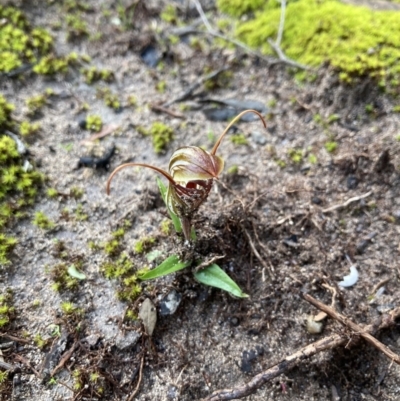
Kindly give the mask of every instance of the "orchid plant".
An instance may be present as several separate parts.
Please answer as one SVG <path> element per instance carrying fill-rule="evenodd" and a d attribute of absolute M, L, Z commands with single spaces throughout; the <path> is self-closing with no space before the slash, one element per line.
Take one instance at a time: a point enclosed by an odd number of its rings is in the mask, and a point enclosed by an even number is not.
<path fill-rule="evenodd" d="M 177 232 L 182 232 L 187 243 L 191 242 L 191 221 L 194 215 L 207 198 L 211 190 L 213 181 L 218 179 L 224 167 L 224 160 L 216 154 L 222 140 L 233 124 L 239 120 L 245 113 L 253 113 L 258 116 L 266 129 L 266 124 L 261 114 L 254 110 L 245 110 L 234 118 L 222 133 L 210 152 L 195 146 L 185 146 L 178 149 L 171 156 L 168 172 L 158 167 L 144 163 L 126 163 L 116 168 L 109 177 L 106 186 L 107 194 L 110 194 L 110 186 L 114 177 L 118 172 L 127 167 L 144 167 L 152 169 L 166 178 L 169 184 L 167 189 L 159 179 L 158 181 L 159 188 Z M 246 296 L 240 289 L 218 265 L 213 264 L 205 269 L 196 272 L 195 276 L 200 282 L 223 289 L 241 297 Z M 172 255 L 156 268 L 139 278 L 143 280 L 155 278 L 187 267 L 191 263 L 179 262 L 176 255 Z"/>

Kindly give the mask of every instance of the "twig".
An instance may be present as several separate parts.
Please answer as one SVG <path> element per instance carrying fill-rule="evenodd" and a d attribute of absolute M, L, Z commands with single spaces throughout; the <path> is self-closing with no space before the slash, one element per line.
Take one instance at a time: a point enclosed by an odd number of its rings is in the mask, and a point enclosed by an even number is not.
<path fill-rule="evenodd" d="M 276 46 L 280 47 L 283 35 L 285 19 L 286 4 L 286 0 L 281 0 L 281 7 L 280 22 L 278 30 L 277 38 L 275 42 Z"/>
<path fill-rule="evenodd" d="M 225 257 L 227 255 L 217 255 L 203 262 L 199 265 L 195 267 L 195 272 L 197 272 L 209 266 L 215 262 L 216 261 Z"/>
<path fill-rule="evenodd" d="M 218 390 L 201 401 L 225 401 L 239 399 L 252 394 L 259 388 L 267 382 L 283 373 L 286 373 L 306 359 L 320 352 L 335 348 L 346 343 L 349 340 L 345 334 L 333 334 L 302 348 L 293 354 L 286 357 L 277 364 L 255 376 L 246 384 L 229 389 Z M 364 327 L 363 333 L 373 333 L 379 330 L 389 327 L 394 324 L 396 318 L 400 317 L 400 307 L 394 310 L 390 313 L 382 316 L 373 321 L 370 325 Z"/>
<path fill-rule="evenodd" d="M 281 43 L 283 35 L 285 19 L 286 5 L 286 0 L 281 0 L 281 9 L 280 22 L 278 30 L 277 38 L 275 42 L 268 38 L 268 42 L 277 54 L 280 60 L 285 63 L 293 67 L 294 67 L 306 70 L 313 70 L 307 66 L 288 58 L 284 53 L 281 48 Z"/>
<path fill-rule="evenodd" d="M 233 44 L 242 49 L 247 53 L 254 56 L 259 58 L 265 61 L 271 65 L 276 64 L 280 62 L 286 62 L 283 60 L 273 60 L 269 58 L 264 56 L 258 52 L 250 48 L 243 43 L 234 39 L 233 39 L 221 34 L 213 29 L 206 16 L 199 1 L 197 0 L 193 0 L 193 1 L 206 28 L 208 33 L 212 36 L 222 39 Z"/>
<path fill-rule="evenodd" d="M 195 90 L 208 80 L 214 79 L 216 76 L 225 71 L 228 70 L 228 67 L 223 67 L 218 70 L 204 76 L 200 78 L 193 84 L 182 94 L 175 98 L 163 104 L 162 107 L 166 108 L 170 106 L 175 103 L 183 101 L 190 97 Z"/>
<path fill-rule="evenodd" d="M 77 347 L 78 345 L 78 341 L 75 341 L 71 348 L 67 351 L 65 352 L 57 366 L 54 368 L 50 375 L 51 375 L 52 378 L 65 364 L 70 358 Z"/>
<path fill-rule="evenodd" d="M 90 136 L 89 138 L 85 139 L 80 142 L 82 144 L 88 143 L 104 137 L 112 133 L 120 127 L 117 125 L 112 124 L 112 125 L 105 126 L 101 131 L 95 134 Z"/>
<path fill-rule="evenodd" d="M 247 231 L 247 230 L 242 227 L 244 233 L 247 239 L 252 251 L 263 267 L 269 271 L 270 271 L 270 269 L 268 265 L 265 262 L 257 250 L 251 238 L 251 237 Z"/>
<path fill-rule="evenodd" d="M 341 209 L 346 207 L 352 203 L 368 197 L 372 194 L 372 191 L 369 191 L 369 192 L 362 195 L 353 197 L 349 199 L 343 203 L 342 204 L 334 205 L 328 208 L 322 210 L 322 213 L 328 213 L 334 211 L 338 209 Z"/>
<path fill-rule="evenodd" d="M 360 326 L 353 322 L 348 318 L 335 311 L 334 309 L 326 305 L 307 294 L 303 294 L 303 298 L 310 303 L 322 311 L 328 314 L 332 318 L 338 321 L 343 325 L 349 328 L 357 334 L 364 338 L 368 342 L 391 359 L 391 360 L 400 365 L 400 357 L 389 349 L 388 347 L 376 339 L 369 333 L 365 331 L 365 328 Z"/>
<path fill-rule="evenodd" d="M 25 344 L 30 344 L 30 341 L 28 340 L 13 336 L 9 334 L 5 333 L 0 333 L 0 337 L 6 338 L 13 341 Z"/>
<path fill-rule="evenodd" d="M 41 376 L 39 372 L 34 368 L 31 365 L 29 361 L 20 355 L 16 355 L 15 358 L 18 361 L 22 363 L 34 372 L 35 375 L 39 378 L 41 378 Z"/>
<path fill-rule="evenodd" d="M 141 363 L 140 365 L 139 376 L 137 384 L 134 390 L 126 401 L 132 401 L 135 396 L 139 390 L 142 379 L 143 365 L 144 365 L 145 353 L 144 353 L 142 357 Z"/>
<path fill-rule="evenodd" d="M 171 116 L 175 118 L 184 119 L 185 119 L 185 116 L 181 114 L 177 113 L 162 106 L 158 104 L 152 104 L 151 103 L 150 108 L 152 111 L 161 112 Z"/>
<path fill-rule="evenodd" d="M 12 365 L 0 359 L 0 368 L 1 368 L 8 371 L 14 371 L 15 367 Z"/>

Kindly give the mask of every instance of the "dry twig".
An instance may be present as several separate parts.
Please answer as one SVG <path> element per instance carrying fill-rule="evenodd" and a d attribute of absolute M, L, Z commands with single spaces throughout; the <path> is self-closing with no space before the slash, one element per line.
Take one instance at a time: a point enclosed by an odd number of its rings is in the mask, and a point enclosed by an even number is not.
<path fill-rule="evenodd" d="M 151 110 L 154 111 L 164 113 L 172 117 L 181 119 L 185 119 L 185 116 L 179 113 L 177 113 L 162 106 L 154 103 L 150 105 Z"/>
<path fill-rule="evenodd" d="M 319 301 L 307 294 L 303 294 L 303 298 L 310 303 L 319 309 L 327 314 L 332 318 L 338 321 L 343 325 L 351 329 L 355 334 L 359 335 L 376 348 L 390 358 L 390 359 L 400 365 L 400 357 L 392 351 L 385 345 L 372 336 L 365 328 L 360 326 L 353 322 L 348 318 L 344 316 L 337 312 L 332 308 Z"/>
<path fill-rule="evenodd" d="M 328 208 L 322 210 L 322 213 L 328 213 L 337 210 L 337 209 L 341 209 L 346 207 L 352 203 L 368 197 L 372 194 L 372 191 L 369 191 L 369 192 L 359 196 L 357 196 L 350 198 L 342 204 L 334 205 Z"/>
<path fill-rule="evenodd" d="M 307 66 L 288 58 L 284 53 L 281 48 L 281 43 L 283 35 L 285 19 L 286 5 L 286 0 L 281 0 L 281 9 L 280 22 L 278 30 L 277 38 L 275 42 L 268 38 L 268 42 L 277 54 L 279 58 L 279 60 L 288 65 L 297 68 L 307 70 L 311 70 L 311 68 Z"/>
<path fill-rule="evenodd" d="M 211 36 L 219 38 L 224 40 L 235 45 L 235 46 L 239 47 L 245 51 L 246 53 L 254 56 L 265 61 L 271 65 L 281 63 L 279 62 L 286 63 L 284 60 L 273 60 L 250 48 L 243 43 L 234 39 L 233 39 L 221 34 L 214 29 L 213 29 L 206 16 L 199 1 L 197 0 L 193 0 L 193 1 L 204 24 L 208 32 Z"/>
<path fill-rule="evenodd" d="M 55 367 L 51 373 L 52 378 L 65 364 L 71 357 L 78 345 L 78 341 L 75 341 L 71 348 L 67 351 L 65 352 L 57 366 Z"/>
<path fill-rule="evenodd" d="M 320 352 L 333 349 L 348 342 L 348 337 L 344 334 L 332 334 L 302 348 L 293 354 L 286 357 L 277 364 L 255 376 L 246 384 L 229 389 L 218 390 L 201 401 L 225 401 L 243 398 L 254 393 L 260 387 L 272 379 L 292 369 L 306 359 Z M 400 317 L 400 306 L 389 313 L 380 317 L 373 321 L 370 325 L 363 327 L 362 332 L 370 334 L 382 329 L 390 327 L 395 323 L 395 319 Z"/>
<path fill-rule="evenodd" d="M 138 381 L 136 386 L 134 390 L 126 401 L 132 401 L 139 390 L 142 379 L 143 368 L 144 364 L 145 354 L 144 352 L 143 354 L 140 366 L 139 375 Z"/>

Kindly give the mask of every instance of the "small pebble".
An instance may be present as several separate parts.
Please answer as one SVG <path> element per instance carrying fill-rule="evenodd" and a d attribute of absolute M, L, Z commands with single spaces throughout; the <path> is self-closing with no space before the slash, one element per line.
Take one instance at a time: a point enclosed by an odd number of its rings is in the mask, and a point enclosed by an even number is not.
<path fill-rule="evenodd" d="M 348 189 L 351 190 L 356 189 L 358 185 L 358 179 L 354 175 L 350 175 L 347 177 L 346 184 Z"/>

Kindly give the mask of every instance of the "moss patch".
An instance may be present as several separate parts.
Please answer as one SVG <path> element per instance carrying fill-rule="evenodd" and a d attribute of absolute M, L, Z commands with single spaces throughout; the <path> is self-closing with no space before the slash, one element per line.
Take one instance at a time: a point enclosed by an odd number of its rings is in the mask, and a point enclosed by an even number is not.
<path fill-rule="evenodd" d="M 397 81 L 400 75 L 400 13 L 395 11 L 373 11 L 368 8 L 344 4 L 337 0 L 299 0 L 288 4 L 286 12 L 285 27 L 282 43 L 282 48 L 288 57 L 311 66 L 317 66 L 326 61 L 338 70 L 341 78 L 349 83 L 354 77 L 367 75 L 379 79 L 382 85 L 393 84 Z M 280 16 L 280 5 L 278 1 L 270 1 L 263 7 L 258 0 L 251 0 L 253 9 L 258 8 L 254 18 L 245 22 L 239 22 L 237 32 L 238 37 L 250 46 L 259 47 L 264 53 L 274 54 L 267 42 L 268 38 L 276 39 Z M 238 15 L 237 0 L 220 0 L 218 4 L 222 10 L 236 16 Z"/>
<path fill-rule="evenodd" d="M 43 181 L 43 176 L 39 173 L 32 170 L 32 166 L 25 165 L 22 157 L 18 151 L 16 142 L 10 137 L 4 134 L 5 130 L 15 125 L 11 118 L 11 113 L 14 107 L 8 103 L 0 94 L 0 201 L 0 265 L 4 265 L 9 264 L 8 255 L 17 242 L 17 240 L 5 234 L 5 229 L 11 222 L 17 218 L 25 217 L 22 208 L 27 205 L 33 204 L 37 194 L 37 190 Z"/>
<path fill-rule="evenodd" d="M 162 153 L 170 142 L 174 139 L 174 132 L 172 128 L 160 122 L 154 122 L 150 129 L 148 130 L 142 127 L 138 127 L 138 130 L 141 134 L 152 137 L 153 146 L 156 153 Z"/>

